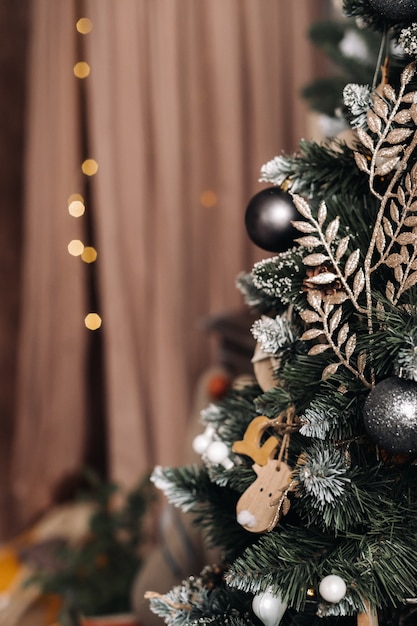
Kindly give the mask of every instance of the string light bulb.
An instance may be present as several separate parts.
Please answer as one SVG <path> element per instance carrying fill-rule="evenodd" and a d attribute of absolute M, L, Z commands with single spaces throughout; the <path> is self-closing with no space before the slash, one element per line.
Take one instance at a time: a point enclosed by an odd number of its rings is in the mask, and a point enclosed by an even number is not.
<path fill-rule="evenodd" d="M 96 261 L 98 255 L 96 250 L 94 247 L 90 246 L 86 246 L 83 251 L 81 255 L 81 259 L 86 263 L 92 263 Z"/>
<path fill-rule="evenodd" d="M 98 170 L 99 167 L 97 161 L 94 159 L 90 158 L 85 160 L 84 161 L 81 166 L 81 169 L 84 174 L 88 176 L 92 176 L 96 174 Z"/>
<path fill-rule="evenodd" d="M 81 240 L 76 239 L 78 240 L 71 240 L 68 244 L 67 248 L 69 253 L 73 256 L 81 256 L 84 250 L 84 245 Z"/>
<path fill-rule="evenodd" d="M 68 211 L 71 216 L 77 218 L 82 216 L 85 212 L 85 207 L 84 203 L 80 200 L 74 200 L 68 204 Z"/>
<path fill-rule="evenodd" d="M 101 327 L 102 323 L 102 320 L 100 316 L 96 313 L 88 313 L 84 319 L 84 323 L 87 329 L 92 330 L 97 330 Z"/>
<path fill-rule="evenodd" d="M 80 61 L 75 64 L 73 68 L 73 72 L 76 77 L 80 79 L 84 79 L 89 76 L 90 72 L 90 67 L 88 63 L 84 61 Z"/>
<path fill-rule="evenodd" d="M 83 35 L 85 35 L 91 32 L 93 25 L 91 20 L 87 17 L 81 17 L 76 23 L 76 28 L 79 33 Z"/>
<path fill-rule="evenodd" d="M 205 190 L 201 192 L 200 197 L 200 203 L 203 207 L 208 208 L 214 207 L 217 203 L 218 199 L 217 194 L 212 190 Z"/>

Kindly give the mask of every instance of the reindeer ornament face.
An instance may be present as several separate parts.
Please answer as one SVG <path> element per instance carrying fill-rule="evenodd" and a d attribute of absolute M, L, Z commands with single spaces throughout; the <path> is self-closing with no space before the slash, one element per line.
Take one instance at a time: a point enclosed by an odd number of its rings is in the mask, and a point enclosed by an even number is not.
<path fill-rule="evenodd" d="M 290 505 L 287 493 L 293 488 L 292 469 L 281 459 L 288 446 L 288 441 L 283 440 L 289 435 L 284 435 L 282 442 L 276 436 L 271 436 L 261 445 L 261 436 L 267 428 L 281 423 L 282 414 L 277 420 L 272 420 L 264 416 L 258 416 L 250 423 L 245 433 L 243 440 L 235 442 L 233 446 L 234 452 L 245 454 L 255 461 L 252 466 L 257 476 L 255 480 L 240 498 L 237 504 L 237 521 L 248 531 L 258 533 L 266 532 L 272 530 L 278 522 L 281 516 L 288 512 Z M 281 448 L 278 458 L 273 458 L 279 447 Z"/>
<path fill-rule="evenodd" d="M 287 494 L 291 486 L 291 468 L 283 461 L 279 462 L 275 459 L 271 459 L 263 466 L 255 464 L 252 466 L 257 475 L 256 479 L 240 498 L 237 504 L 237 521 L 248 531 L 259 533 L 272 530 L 282 515 L 287 513 L 289 508 L 289 501 Z"/>

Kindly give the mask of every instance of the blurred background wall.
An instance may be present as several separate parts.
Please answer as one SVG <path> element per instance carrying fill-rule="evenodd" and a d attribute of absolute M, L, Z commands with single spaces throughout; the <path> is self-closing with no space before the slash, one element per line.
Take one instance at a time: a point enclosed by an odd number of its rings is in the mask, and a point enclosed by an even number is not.
<path fill-rule="evenodd" d="M 299 139 L 312 134 L 311 119 L 298 91 L 304 84 L 325 71 L 324 62 L 306 38 L 310 23 L 328 14 L 327 0 L 52 0 L 23 0 L 0 4 L 0 41 L 2 222 L 1 235 L 0 379 L 1 433 L 0 536 L 10 536 L 50 505 L 56 484 L 86 463 L 128 486 L 156 464 L 180 464 L 194 383 L 216 356 L 213 339 L 203 329 L 205 319 L 241 310 L 242 301 L 234 285 L 236 275 L 267 254 L 250 243 L 244 228 L 244 211 L 249 198 L 263 187 L 257 182 L 260 166 L 278 153 L 296 150 Z"/>

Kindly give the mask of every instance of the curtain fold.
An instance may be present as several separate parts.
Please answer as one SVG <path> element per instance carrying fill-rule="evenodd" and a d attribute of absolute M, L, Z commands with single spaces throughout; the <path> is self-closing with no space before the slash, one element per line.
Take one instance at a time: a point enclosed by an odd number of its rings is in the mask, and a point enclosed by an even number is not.
<path fill-rule="evenodd" d="M 79 190 L 79 124 L 77 91 L 72 69 L 75 59 L 75 40 L 72 27 L 75 16 L 74 3 L 37 0 L 33 7 L 32 16 L 28 97 L 30 102 L 28 110 L 25 169 L 24 253 L 21 324 L 18 358 L 17 404 L 12 451 L 11 486 L 15 509 L 14 515 L 21 523 L 26 522 L 50 503 L 53 481 L 79 467 L 82 458 L 85 426 L 85 337 L 83 326 L 85 285 L 83 272 L 79 260 L 69 255 L 67 249 L 70 240 L 81 238 L 80 225 L 68 213 L 68 197 Z"/>
<path fill-rule="evenodd" d="M 23 308 L 20 347 L 19 399 L 14 446 L 13 489 L 21 522 L 47 503 L 51 487 L 85 458 L 85 435 L 90 418 L 86 398 L 90 381 L 84 374 L 88 335 L 82 321 L 87 311 L 87 278 L 82 262 L 67 255 L 67 242 L 78 235 L 89 246 L 83 220 L 68 217 L 66 198 L 82 184 L 78 167 L 86 156 L 97 160 L 100 169 L 91 181 L 91 199 L 86 209 L 98 256 L 95 266 L 103 348 L 104 383 L 101 392 L 105 399 L 109 475 L 127 486 L 156 464 L 180 464 L 194 382 L 213 357 L 210 340 L 201 329 L 201 318 L 241 308 L 241 297 L 235 288 L 235 276 L 266 255 L 249 242 L 244 227 L 244 209 L 251 196 L 262 187 L 257 182 L 260 166 L 281 151 L 292 151 L 308 130 L 308 116 L 297 90 L 315 74 L 313 54 L 305 32 L 325 4 L 325 0 L 83 0 L 34 0 L 26 206 L 26 246 Z M 86 95 L 86 141 L 80 142 L 79 84 L 71 72 L 75 60 L 87 60 L 92 70 L 82 85 Z M 87 36 L 75 33 L 75 21 L 83 15 L 92 19 L 93 29 Z M 83 154 L 82 145 L 88 145 L 89 154 Z"/>
<path fill-rule="evenodd" d="M 138 474 L 156 463 L 175 464 L 181 462 L 192 384 L 209 360 L 198 321 L 202 316 L 238 308 L 241 299 L 234 287 L 236 274 L 262 255 L 248 243 L 243 224 L 244 207 L 257 187 L 260 164 L 283 149 L 292 149 L 306 129 L 306 108 L 297 98 L 298 89 L 313 73 L 311 50 L 305 40 L 307 27 L 318 8 L 312 0 L 295 3 L 288 0 L 226 0 L 137 1 L 87 0 L 86 7 L 94 25 L 87 47 L 92 71 L 89 86 L 89 126 L 93 153 L 101 167 L 95 179 L 94 219 L 101 259 L 99 264 L 106 361 L 106 387 L 108 395 L 109 449 L 112 472 L 122 482 L 136 480 Z"/>

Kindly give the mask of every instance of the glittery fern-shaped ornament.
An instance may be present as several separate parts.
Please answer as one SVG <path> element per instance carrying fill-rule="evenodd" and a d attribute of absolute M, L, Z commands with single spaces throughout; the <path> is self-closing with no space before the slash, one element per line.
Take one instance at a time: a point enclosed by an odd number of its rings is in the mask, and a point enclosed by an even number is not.
<path fill-rule="evenodd" d="M 352 320 L 365 319 L 365 331 L 371 337 L 379 321 L 375 313 L 379 305 L 375 299 L 376 285 L 385 284 L 385 296 L 392 305 L 399 305 L 405 293 L 417 283 L 417 165 L 414 152 L 417 146 L 417 92 L 407 89 L 415 73 L 415 64 L 411 63 L 402 71 L 398 93 L 389 83 L 379 86 L 373 95 L 372 106 L 367 115 L 368 130 L 357 128 L 358 149 L 353 153 L 357 167 L 369 177 L 369 188 L 377 203 L 374 221 L 370 226 L 370 234 L 367 249 L 363 250 L 356 246 L 351 233 L 339 235 L 341 221 L 339 216 L 329 220 L 326 203 L 322 200 L 316 212 L 302 196 L 294 196 L 294 202 L 304 221 L 295 221 L 294 225 L 303 235 L 297 242 L 307 250 L 302 262 L 307 268 L 308 288 L 306 292 L 307 305 L 300 315 L 308 327 L 301 338 L 312 343 L 309 355 L 317 355 L 329 350 L 335 355 L 323 370 L 322 379 L 335 375 L 340 366 L 344 366 L 369 389 L 375 384 L 371 353 L 358 348 L 357 331 L 353 329 Z M 385 186 L 381 192 L 381 179 L 385 180 Z"/>

